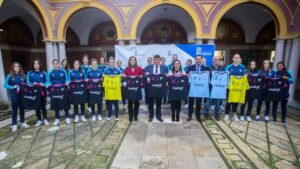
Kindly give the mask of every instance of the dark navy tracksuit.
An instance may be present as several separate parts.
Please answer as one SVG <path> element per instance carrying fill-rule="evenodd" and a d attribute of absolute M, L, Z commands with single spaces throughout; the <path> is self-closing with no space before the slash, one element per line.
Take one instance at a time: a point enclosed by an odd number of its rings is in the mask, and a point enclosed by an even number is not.
<path fill-rule="evenodd" d="M 42 90 L 44 91 L 45 95 L 40 97 L 40 108 L 39 108 L 35 110 L 36 112 L 37 119 L 41 121 L 42 120 L 41 116 L 41 112 L 43 116 L 43 119 L 47 119 L 47 112 L 46 108 L 47 92 L 44 86 L 46 85 L 47 79 L 47 73 L 44 71 L 30 71 L 27 73 L 26 82 L 29 84 L 35 84 L 33 83 L 43 84 L 43 85 L 41 89 Z"/>
<path fill-rule="evenodd" d="M 17 125 L 17 118 L 18 108 L 20 112 L 20 119 L 21 123 L 24 123 L 24 110 L 21 98 L 21 95 L 19 95 L 19 87 L 15 89 L 14 86 L 14 85 L 18 85 L 20 86 L 22 82 L 25 82 L 25 77 L 20 76 L 19 74 L 15 74 L 15 76 L 11 76 L 11 74 L 8 74 L 6 78 L 4 87 L 9 90 L 11 97 L 11 104 L 13 112 L 12 113 L 12 125 Z"/>
<path fill-rule="evenodd" d="M 87 79 L 101 79 L 103 74 L 103 72 L 99 69 L 97 69 L 95 70 L 92 69 L 88 71 L 87 75 Z M 101 96 L 101 100 L 98 104 L 98 115 L 102 115 L 102 98 Z M 95 104 L 91 104 L 90 106 L 91 106 L 92 115 L 95 115 Z"/>

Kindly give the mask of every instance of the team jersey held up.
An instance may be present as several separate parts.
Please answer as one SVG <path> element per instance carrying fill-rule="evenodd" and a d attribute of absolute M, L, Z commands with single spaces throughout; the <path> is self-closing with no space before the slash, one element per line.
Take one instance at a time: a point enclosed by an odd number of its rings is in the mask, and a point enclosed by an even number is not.
<path fill-rule="evenodd" d="M 123 90 L 125 99 L 132 100 L 141 100 L 142 98 L 141 88 L 142 86 L 142 78 L 139 76 L 127 76 L 124 78 L 123 85 Z"/>
<path fill-rule="evenodd" d="M 145 83 L 147 86 L 148 93 L 148 97 L 165 97 L 166 95 L 166 87 L 167 79 L 166 75 L 162 74 L 150 74 L 152 75 L 148 75 L 144 76 Z"/>
<path fill-rule="evenodd" d="M 288 83 L 287 85 L 286 81 L 281 78 L 266 78 L 265 81 L 264 86 L 265 92 L 264 96 L 264 100 L 269 101 L 280 101 L 284 99 L 285 99 L 285 89 L 288 88 Z"/>
<path fill-rule="evenodd" d="M 121 77 L 118 75 L 104 75 L 104 79 L 103 84 L 105 96 L 105 100 L 122 100 L 121 89 Z"/>
<path fill-rule="evenodd" d="M 263 88 L 264 80 L 264 76 L 261 75 L 263 74 L 248 74 L 249 89 L 247 92 L 247 98 L 252 99 L 262 99 L 263 95 Z"/>
<path fill-rule="evenodd" d="M 29 85 L 25 83 L 22 83 L 21 87 L 20 85 L 20 89 L 21 97 L 24 109 L 28 110 L 32 110 L 39 109 L 40 107 L 40 100 L 41 96 L 40 91 L 41 93 L 41 87 L 38 87 L 33 85 Z"/>
<path fill-rule="evenodd" d="M 86 81 L 78 81 L 80 82 L 71 81 L 69 85 L 70 95 L 70 103 L 73 104 L 82 104 L 87 103 L 87 85 Z"/>
<path fill-rule="evenodd" d="M 202 71 L 198 72 L 194 72 L 190 74 L 189 80 L 190 86 L 189 97 L 200 98 L 208 98 L 209 96 L 209 86 L 210 76 L 209 71 Z"/>
<path fill-rule="evenodd" d="M 91 104 L 102 104 L 103 91 L 102 86 L 102 79 L 100 78 L 95 79 L 97 78 L 93 79 L 88 79 L 87 85 L 88 99 L 88 103 Z"/>
<path fill-rule="evenodd" d="M 172 75 L 168 77 L 168 82 L 169 92 L 168 97 L 169 101 L 176 101 L 185 100 L 188 94 L 188 76 L 186 75 Z"/>
<path fill-rule="evenodd" d="M 212 76 L 211 82 L 212 88 L 210 98 L 215 99 L 226 99 L 227 95 L 227 88 L 229 80 L 229 77 L 227 72 L 225 71 L 213 71 Z"/>
<path fill-rule="evenodd" d="M 246 92 L 249 88 L 249 85 L 248 80 L 246 76 L 230 76 L 230 82 L 228 87 L 229 91 L 228 102 L 231 103 L 240 103 L 244 104 L 245 102 Z"/>
<path fill-rule="evenodd" d="M 50 106 L 52 110 L 58 109 L 60 110 L 64 109 L 68 109 L 69 107 L 68 90 L 68 86 L 66 85 L 50 85 L 52 86 L 48 87 L 49 94 L 51 99 Z"/>

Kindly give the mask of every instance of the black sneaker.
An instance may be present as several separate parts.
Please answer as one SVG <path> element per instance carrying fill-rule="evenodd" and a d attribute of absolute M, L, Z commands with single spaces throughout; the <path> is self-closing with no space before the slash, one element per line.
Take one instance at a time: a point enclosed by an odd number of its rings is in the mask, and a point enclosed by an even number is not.
<path fill-rule="evenodd" d="M 149 117 L 148 122 L 152 122 L 152 120 L 154 119 L 150 118 Z"/>
<path fill-rule="evenodd" d="M 158 121 L 163 122 L 163 120 L 164 119 L 161 118 L 157 119 Z"/>

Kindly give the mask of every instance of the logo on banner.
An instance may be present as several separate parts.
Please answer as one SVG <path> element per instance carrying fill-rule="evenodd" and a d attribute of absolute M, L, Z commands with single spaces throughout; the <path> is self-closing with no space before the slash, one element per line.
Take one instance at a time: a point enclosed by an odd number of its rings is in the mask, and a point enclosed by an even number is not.
<path fill-rule="evenodd" d="M 196 50 L 196 55 L 201 55 L 202 51 L 202 48 L 201 47 L 197 47 Z"/>

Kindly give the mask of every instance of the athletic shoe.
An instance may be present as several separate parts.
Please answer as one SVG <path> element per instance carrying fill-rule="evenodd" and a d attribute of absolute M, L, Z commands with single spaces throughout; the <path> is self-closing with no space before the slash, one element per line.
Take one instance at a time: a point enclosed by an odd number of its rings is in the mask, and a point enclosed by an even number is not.
<path fill-rule="evenodd" d="M 17 130 L 17 125 L 13 125 L 12 128 L 12 132 L 16 132 Z"/>
<path fill-rule="evenodd" d="M 70 118 L 66 118 L 66 124 L 70 124 Z"/>
<path fill-rule="evenodd" d="M 269 117 L 267 116 L 265 116 L 264 120 L 267 124 L 269 121 Z"/>
<path fill-rule="evenodd" d="M 126 110 L 127 109 L 125 104 L 124 106 L 123 104 L 123 110 Z"/>
<path fill-rule="evenodd" d="M 229 115 L 227 113 L 224 117 L 224 121 L 229 121 Z"/>
<path fill-rule="evenodd" d="M 184 104 L 186 105 L 183 107 L 188 108 L 188 104 Z"/>
<path fill-rule="evenodd" d="M 220 107 L 220 110 L 223 110 L 221 111 L 225 110 L 224 106 L 222 104 Z"/>
<path fill-rule="evenodd" d="M 260 116 L 258 115 L 256 115 L 256 119 L 255 117 L 256 121 L 260 121 Z"/>
<path fill-rule="evenodd" d="M 215 106 L 213 104 L 210 109 L 213 110 L 215 109 Z"/>
<path fill-rule="evenodd" d="M 43 122 L 46 127 L 47 125 L 48 127 L 49 123 L 46 118 L 45 120 L 44 118 Z"/>
<path fill-rule="evenodd" d="M 252 122 L 252 120 L 251 116 L 247 116 L 246 118 L 248 122 Z"/>
<path fill-rule="evenodd" d="M 20 127 L 23 128 L 29 128 L 30 126 L 25 122 L 23 123 L 22 123 Z"/>
<path fill-rule="evenodd" d="M 86 118 L 83 116 L 81 116 L 81 121 L 86 122 Z"/>
<path fill-rule="evenodd" d="M 42 121 L 38 120 L 35 125 L 35 127 L 39 127 L 42 123 Z"/>
<path fill-rule="evenodd" d="M 115 117 L 115 121 L 119 121 L 119 118 Z"/>
<path fill-rule="evenodd" d="M 236 116 L 236 112 L 233 117 L 233 120 L 237 122 L 238 121 L 240 121 L 237 115 Z"/>
<path fill-rule="evenodd" d="M 102 120 L 102 116 L 100 115 L 98 115 L 98 120 L 101 121 Z"/>
<path fill-rule="evenodd" d="M 78 115 L 75 115 L 74 122 L 74 123 L 78 123 L 79 119 Z"/>
<path fill-rule="evenodd" d="M 241 117 L 240 115 L 240 121 L 245 121 L 245 118 L 243 114 Z"/>
<path fill-rule="evenodd" d="M 107 121 L 110 121 L 112 119 L 109 117 L 108 116 Z"/>
<path fill-rule="evenodd" d="M 59 119 L 55 119 L 53 125 L 56 126 L 59 124 L 60 120 Z"/>
<path fill-rule="evenodd" d="M 96 116 L 94 114 L 92 117 L 92 121 L 96 121 Z"/>
<path fill-rule="evenodd" d="M 282 120 L 283 125 L 286 125 L 288 123 L 284 120 Z"/>
<path fill-rule="evenodd" d="M 91 113 L 92 112 L 90 107 L 88 107 L 88 111 Z"/>

